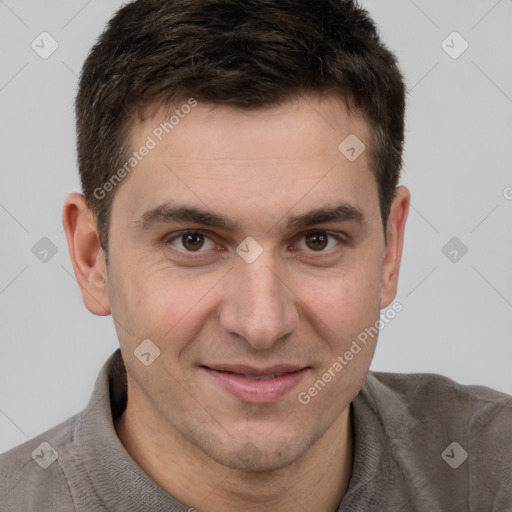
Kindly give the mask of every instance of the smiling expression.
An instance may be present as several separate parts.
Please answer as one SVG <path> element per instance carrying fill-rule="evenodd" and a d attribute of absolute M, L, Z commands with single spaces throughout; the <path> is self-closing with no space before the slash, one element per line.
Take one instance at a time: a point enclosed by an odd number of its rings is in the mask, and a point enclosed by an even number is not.
<path fill-rule="evenodd" d="M 241 469 L 278 469 L 293 463 L 338 422 L 365 380 L 377 340 L 372 340 L 307 406 L 298 402 L 297 394 L 315 383 L 360 333 L 379 319 L 380 309 L 388 306 L 396 293 L 396 282 L 386 280 L 384 264 L 386 251 L 376 181 L 369 167 L 370 132 L 366 121 L 349 113 L 339 99 L 309 97 L 269 109 L 250 111 L 199 104 L 174 130 L 164 137 L 119 185 L 112 206 L 109 249 L 108 298 L 128 373 L 130 396 L 157 427 L 226 466 Z M 132 126 L 131 147 L 140 147 L 164 118 L 158 116 Z M 337 149 L 348 135 L 355 134 L 368 149 L 352 162 Z M 140 363 L 133 350 L 146 338 L 159 348 L 160 356 L 149 366 Z"/>

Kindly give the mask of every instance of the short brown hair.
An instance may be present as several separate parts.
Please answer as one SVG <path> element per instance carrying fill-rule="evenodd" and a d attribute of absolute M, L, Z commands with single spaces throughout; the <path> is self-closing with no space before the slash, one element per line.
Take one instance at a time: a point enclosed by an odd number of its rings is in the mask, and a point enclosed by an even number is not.
<path fill-rule="evenodd" d="M 115 188 L 98 198 L 98 192 L 129 155 L 128 131 L 136 113 L 142 121 L 154 105 L 167 110 L 191 97 L 198 101 L 247 109 L 272 107 L 304 94 L 336 93 L 365 117 L 372 129 L 371 168 L 377 181 L 384 232 L 401 169 L 404 132 L 405 86 L 394 55 L 380 41 L 375 25 L 366 12 L 354 0 L 137 0 L 122 7 L 114 16 L 90 52 L 82 69 L 76 101 L 77 148 L 79 169 L 84 196 L 97 219 L 101 246 L 107 254 L 110 214 Z"/>

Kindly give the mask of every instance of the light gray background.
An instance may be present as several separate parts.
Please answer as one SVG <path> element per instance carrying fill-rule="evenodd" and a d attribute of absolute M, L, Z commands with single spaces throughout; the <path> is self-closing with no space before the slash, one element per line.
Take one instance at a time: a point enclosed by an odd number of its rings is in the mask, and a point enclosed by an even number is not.
<path fill-rule="evenodd" d="M 382 37 L 398 56 L 409 87 L 404 184 L 410 188 L 412 195 L 398 296 L 404 310 L 381 332 L 372 370 L 440 373 L 463 383 L 486 385 L 512 394 L 511 348 L 512 314 L 512 223 L 512 194 L 512 177 L 512 0 L 367 0 L 363 2 L 380 26 Z M 91 46 L 121 2 L 110 0 L 37 1 L 0 0 L 0 162 L 0 221 L 2 240 L 0 267 L 1 354 L 0 361 L 0 453 L 62 421 L 85 406 L 100 366 L 118 345 L 111 317 L 94 317 L 85 309 L 74 277 L 61 224 L 61 206 L 67 193 L 79 190 L 75 153 L 73 103 L 79 70 Z M 43 30 L 50 33 L 60 47 L 45 61 L 30 46 Z M 469 43 L 469 48 L 455 60 L 440 45 L 455 30 Z M 455 235 L 469 248 L 467 254 L 454 264 L 443 254 L 442 247 Z M 44 264 L 32 252 L 33 245 L 46 236 L 56 245 L 58 253 Z M 451 37 L 446 42 L 457 52 L 461 42 Z"/>

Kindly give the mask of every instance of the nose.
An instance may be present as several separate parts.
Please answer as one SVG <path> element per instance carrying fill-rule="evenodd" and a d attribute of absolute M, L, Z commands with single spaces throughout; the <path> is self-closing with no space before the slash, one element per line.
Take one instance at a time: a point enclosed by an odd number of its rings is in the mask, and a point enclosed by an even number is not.
<path fill-rule="evenodd" d="M 297 309 L 297 300 L 295 296 L 285 283 L 284 276 L 270 258 L 262 254 L 255 262 L 247 263 L 240 258 L 226 278 L 223 300 L 220 310 L 220 320 L 221 326 L 225 331 L 242 338 L 255 349 L 264 350 L 270 348 L 276 343 L 295 331 L 299 323 L 299 313 Z"/>

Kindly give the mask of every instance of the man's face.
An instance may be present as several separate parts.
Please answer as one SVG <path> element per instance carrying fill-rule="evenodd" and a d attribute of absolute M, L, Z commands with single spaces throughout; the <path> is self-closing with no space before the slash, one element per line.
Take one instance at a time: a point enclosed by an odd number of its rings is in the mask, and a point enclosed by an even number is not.
<path fill-rule="evenodd" d="M 119 186 L 113 203 L 109 247 L 108 296 L 128 374 L 130 397 L 162 436 L 170 435 L 227 467 L 246 469 L 279 469 L 295 461 L 339 419 L 361 387 L 373 356 L 376 339 L 369 341 L 306 405 L 298 401 L 299 394 L 309 389 L 348 350 L 358 334 L 378 321 L 380 309 L 390 304 L 395 291 L 382 285 L 385 248 L 376 181 L 370 170 L 368 150 L 351 162 L 337 147 L 350 134 L 354 134 L 369 148 L 370 132 L 366 122 L 349 114 L 340 100 L 308 98 L 276 108 L 249 112 L 225 107 L 197 106 L 159 141 L 156 135 L 163 116 L 134 125 L 131 134 L 131 150 L 137 150 L 152 138 L 156 145 Z M 160 357 L 146 367 L 133 352 L 147 338 L 160 349 Z M 160 206 L 159 216 L 147 214 Z M 199 211 L 212 215 L 200 218 Z"/>

